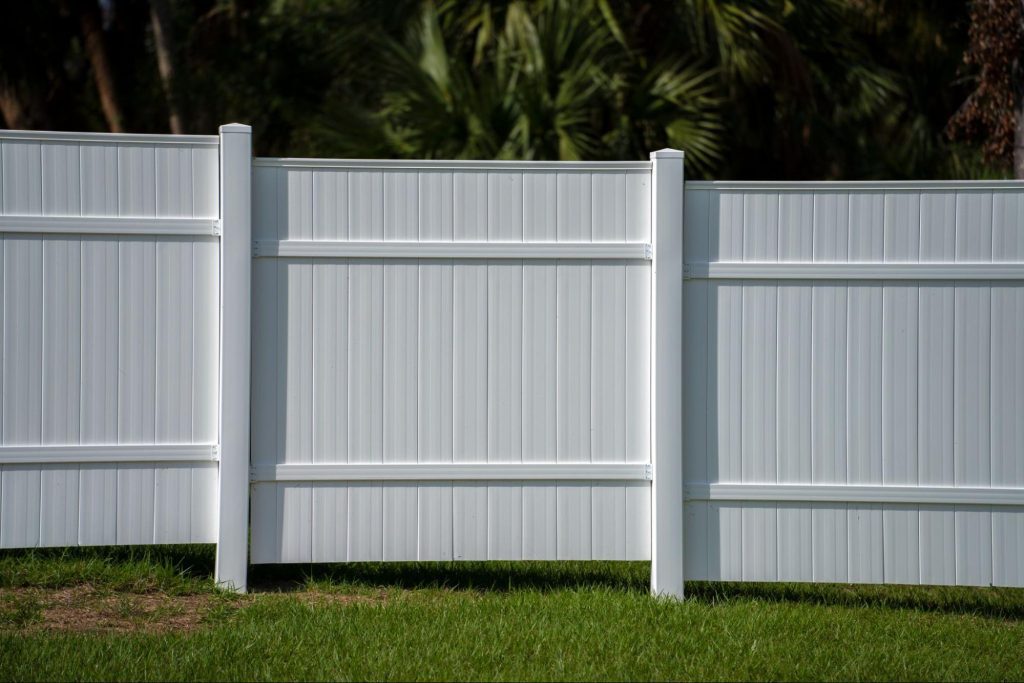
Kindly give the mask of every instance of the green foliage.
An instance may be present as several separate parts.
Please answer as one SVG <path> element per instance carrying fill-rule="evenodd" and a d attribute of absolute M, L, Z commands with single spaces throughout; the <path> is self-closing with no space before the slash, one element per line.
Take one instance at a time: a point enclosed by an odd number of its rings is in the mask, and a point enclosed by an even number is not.
<path fill-rule="evenodd" d="M 674 680 L 685 679 L 934 680 L 1019 679 L 1024 677 L 1024 590 L 888 586 L 689 583 L 684 603 L 653 599 L 647 593 L 650 564 L 609 562 L 427 563 L 274 566 L 253 568 L 254 592 L 246 596 L 211 595 L 206 616 L 189 631 L 156 628 L 162 620 L 175 618 L 174 602 L 157 612 L 140 610 L 138 595 L 164 591 L 188 597 L 210 592 L 209 564 L 213 549 L 206 547 L 77 550 L 66 552 L 7 552 L 0 556 L 0 587 L 19 587 L 23 592 L 0 592 L 0 680 L 380 680 Z M 91 577 L 131 630 L 88 633 L 46 626 L 44 610 L 53 598 L 47 591 L 77 585 L 87 577 L 79 572 L 84 560 L 102 560 L 107 567 Z"/>
<path fill-rule="evenodd" d="M 1004 172 L 986 164 L 974 146 L 948 143 L 942 131 L 971 89 L 961 62 L 966 40 L 967 6 L 942 0 L 393 0 L 191 0 L 172 4 L 181 105 L 188 130 L 210 133 L 221 123 L 237 119 L 254 125 L 256 153 L 269 155 L 431 158 L 636 159 L 666 145 L 687 150 L 687 177 L 818 179 L 980 177 Z M 17 3 L 4 11 L 14 21 L 0 22 L 0 88 L 22 100 L 36 126 L 98 130 L 103 124 L 71 3 Z M 167 120 L 145 0 L 104 0 L 106 37 L 129 129 L 154 132 L 166 130 Z"/>

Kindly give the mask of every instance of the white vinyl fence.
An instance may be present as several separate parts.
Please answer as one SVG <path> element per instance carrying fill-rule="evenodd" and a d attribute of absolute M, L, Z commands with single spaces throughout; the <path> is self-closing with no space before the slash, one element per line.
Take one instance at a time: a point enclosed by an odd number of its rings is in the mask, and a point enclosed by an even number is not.
<path fill-rule="evenodd" d="M 217 581 L 244 590 L 247 563 L 481 559 L 651 559 L 653 592 L 680 596 L 686 579 L 1024 585 L 1024 183 L 685 183 L 681 153 L 664 149 L 647 162 L 585 163 L 251 159 L 249 127 L 230 125 L 217 137 L 127 136 L 0 132 L 3 352 L 0 445 L 0 547 L 217 541 Z"/>

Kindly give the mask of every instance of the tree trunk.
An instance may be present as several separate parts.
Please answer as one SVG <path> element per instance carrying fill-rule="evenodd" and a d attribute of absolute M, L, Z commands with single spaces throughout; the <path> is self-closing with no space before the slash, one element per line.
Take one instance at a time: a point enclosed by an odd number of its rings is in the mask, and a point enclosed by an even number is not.
<path fill-rule="evenodd" d="M 173 18 L 165 0 L 150 0 L 150 12 L 158 67 L 168 108 L 170 130 L 174 134 L 184 134 L 184 126 L 177 95 L 174 60 Z"/>
<path fill-rule="evenodd" d="M 81 0 L 77 3 L 85 50 L 91 65 L 100 98 L 101 106 L 111 132 L 123 132 L 124 128 L 122 111 L 116 93 L 115 82 L 107 51 L 101 23 L 99 8 L 95 0 Z"/>
<path fill-rule="evenodd" d="M 0 114 L 2 114 L 5 122 L 5 127 L 9 129 L 25 129 L 27 126 L 27 120 L 24 108 L 18 98 L 16 93 L 12 87 L 4 85 L 0 85 Z"/>

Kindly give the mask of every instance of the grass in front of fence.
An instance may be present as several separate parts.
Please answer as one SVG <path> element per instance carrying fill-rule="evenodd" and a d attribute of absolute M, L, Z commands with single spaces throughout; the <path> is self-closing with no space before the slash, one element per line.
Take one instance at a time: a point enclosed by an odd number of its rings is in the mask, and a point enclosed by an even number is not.
<path fill-rule="evenodd" d="M 684 604 L 653 600 L 647 594 L 647 563 L 519 563 L 402 564 L 255 568 L 252 595 L 233 596 L 211 588 L 212 549 L 189 547 L 0 552 L 0 679 L 34 680 L 57 679 L 579 679 L 1023 679 L 1024 671 L 1024 590 L 774 584 L 690 584 Z"/>

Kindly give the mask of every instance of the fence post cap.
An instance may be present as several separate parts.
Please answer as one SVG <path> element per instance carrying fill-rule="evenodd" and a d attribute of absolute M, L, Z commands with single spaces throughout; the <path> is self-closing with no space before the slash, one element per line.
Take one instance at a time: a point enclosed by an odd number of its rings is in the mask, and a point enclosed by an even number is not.
<path fill-rule="evenodd" d="M 682 151 L 669 148 L 658 150 L 650 153 L 651 160 L 673 158 L 684 158 L 684 152 Z"/>
<path fill-rule="evenodd" d="M 219 129 L 220 133 L 251 133 L 252 128 L 249 125 L 237 123 L 231 123 L 220 126 Z"/>

